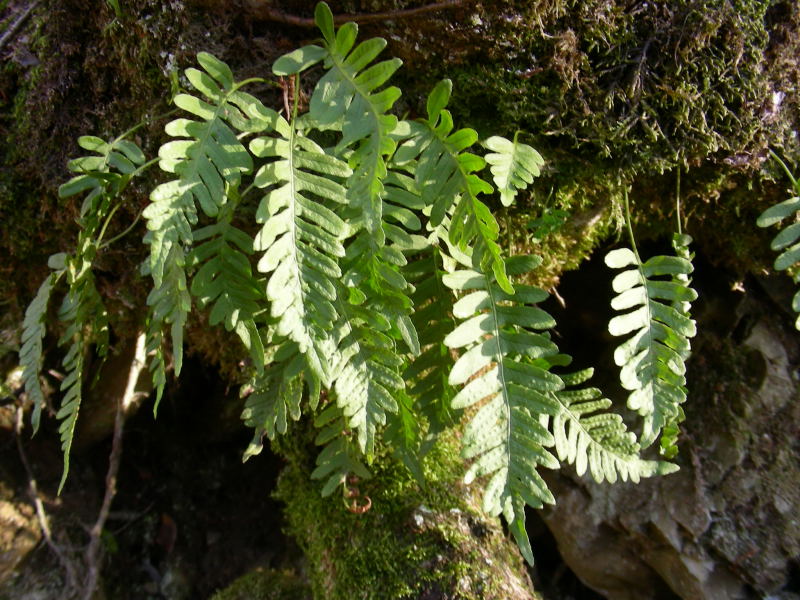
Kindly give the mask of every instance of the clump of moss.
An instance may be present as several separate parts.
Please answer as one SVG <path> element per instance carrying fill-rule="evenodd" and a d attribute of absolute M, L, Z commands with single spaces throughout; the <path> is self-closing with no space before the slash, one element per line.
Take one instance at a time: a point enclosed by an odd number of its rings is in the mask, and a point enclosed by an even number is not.
<path fill-rule="evenodd" d="M 256 568 L 235 581 L 229 586 L 213 595 L 211 600 L 310 600 L 311 596 L 309 586 L 293 572 L 270 569 Z"/>
<path fill-rule="evenodd" d="M 285 502 L 288 533 L 295 537 L 309 561 L 309 573 L 315 598 L 330 600 L 448 597 L 470 600 L 487 600 L 511 597 L 533 598 L 533 592 L 520 556 L 515 547 L 504 535 L 498 521 L 481 515 L 472 493 L 458 483 L 463 464 L 458 454 L 455 436 L 446 436 L 424 461 L 426 484 L 422 486 L 399 464 L 388 456 L 379 456 L 372 466 L 374 478 L 357 483 L 360 505 L 370 499 L 371 509 L 361 514 L 350 512 L 343 501 L 320 496 L 318 483 L 308 478 L 316 449 L 304 447 L 302 432 L 293 432 L 279 441 L 278 449 L 290 462 L 280 477 L 275 496 Z"/>

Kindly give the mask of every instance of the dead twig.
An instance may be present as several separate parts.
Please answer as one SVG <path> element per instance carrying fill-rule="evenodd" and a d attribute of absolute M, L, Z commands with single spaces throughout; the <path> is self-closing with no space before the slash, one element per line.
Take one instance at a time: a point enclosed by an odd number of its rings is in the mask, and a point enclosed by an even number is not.
<path fill-rule="evenodd" d="M 47 514 L 38 491 L 38 486 L 25 452 L 22 441 L 23 421 L 23 407 L 18 406 L 16 412 L 15 435 L 17 447 L 20 458 L 28 477 L 28 494 L 34 506 L 41 531 L 46 544 L 58 559 L 66 575 L 67 597 L 77 590 L 77 580 L 73 563 L 59 545 L 54 541 Z"/>
<path fill-rule="evenodd" d="M 361 24 L 392 20 L 405 19 L 420 16 L 435 11 L 459 7 L 464 4 L 466 0 L 447 0 L 415 8 L 375 13 L 359 13 L 347 15 L 334 15 L 334 22 L 338 25 L 351 21 Z M 309 18 L 292 15 L 266 5 L 262 2 L 251 2 L 248 8 L 254 17 L 264 20 L 278 22 L 305 28 L 315 28 L 316 24 L 313 18 Z"/>
<path fill-rule="evenodd" d="M 100 572 L 101 546 L 101 537 L 110 513 L 111 505 L 117 490 L 117 478 L 121 460 L 123 431 L 126 412 L 138 394 L 135 389 L 141 372 L 145 366 L 146 359 L 145 334 L 141 333 L 137 338 L 135 352 L 128 375 L 125 391 L 117 400 L 111 452 L 109 458 L 109 465 L 106 477 L 106 488 L 102 504 L 96 521 L 90 531 L 90 540 L 86 552 L 86 568 L 87 574 L 83 591 L 83 600 L 91 600 L 95 590 Z"/>

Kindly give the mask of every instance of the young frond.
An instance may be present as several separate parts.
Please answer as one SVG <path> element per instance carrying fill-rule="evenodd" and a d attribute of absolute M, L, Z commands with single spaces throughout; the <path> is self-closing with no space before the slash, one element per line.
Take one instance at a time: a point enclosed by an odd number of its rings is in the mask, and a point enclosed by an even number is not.
<path fill-rule="evenodd" d="M 272 317 L 278 320 L 277 333 L 294 341 L 306 356 L 313 372 L 326 383 L 330 380 L 330 368 L 327 344 L 331 329 L 338 316 L 334 306 L 337 299 L 336 282 L 342 275 L 338 260 L 345 255 L 342 241 L 348 233 L 348 225 L 332 210 L 331 206 L 346 203 L 345 189 L 340 182 L 351 174 L 350 168 L 340 160 L 328 154 L 319 146 L 296 130 L 296 121 L 291 125 L 279 117 L 276 128 L 281 137 L 258 137 L 250 143 L 251 150 L 257 157 L 273 159 L 260 168 L 255 178 L 255 186 L 268 189 L 258 208 L 256 220 L 264 225 L 255 237 L 254 250 L 264 252 L 258 263 L 258 271 L 270 274 L 266 290 Z"/>
<path fill-rule="evenodd" d="M 800 220 L 797 216 L 800 212 L 800 183 L 792 174 L 785 163 L 773 153 L 773 157 L 778 160 L 789 177 L 792 185 L 791 191 L 792 197 L 765 210 L 757 219 L 757 225 L 762 228 L 781 223 L 786 219 L 789 224 L 782 229 L 771 242 L 772 250 L 781 252 L 774 262 L 774 267 L 776 271 L 788 270 L 794 268 L 794 283 L 800 283 L 800 269 L 795 268 L 800 261 Z M 795 312 L 800 313 L 800 290 L 798 290 L 792 299 L 792 308 Z M 800 330 L 800 315 L 798 315 L 795 324 L 796 329 Z"/>
<path fill-rule="evenodd" d="M 516 133 L 513 142 L 499 136 L 493 136 L 484 141 L 483 145 L 492 152 L 485 156 L 485 160 L 490 166 L 494 182 L 500 194 L 502 204 L 507 207 L 512 204 L 518 192 L 524 189 L 533 182 L 533 178 L 539 176 L 544 161 L 541 156 L 534 148 L 518 141 L 519 132 Z"/>
<path fill-rule="evenodd" d="M 547 293 L 533 286 L 518 285 L 513 295 L 503 290 L 492 275 L 466 269 L 444 276 L 444 283 L 452 289 L 466 293 L 453 307 L 454 316 L 464 321 L 444 339 L 449 348 L 466 349 L 455 363 L 449 377 L 450 385 L 464 385 L 452 400 L 453 407 L 459 409 L 482 403 L 465 429 L 463 440 L 463 456 L 475 459 L 465 478 L 466 484 L 483 475 L 491 475 L 483 496 L 483 510 L 492 515 L 503 514 L 526 559 L 532 563 L 533 559 L 525 528 L 524 505 L 538 508 L 555 500 L 537 470 L 539 466 L 556 469 L 560 464 L 546 448 L 554 445 L 553 436 L 539 422 L 540 414 L 557 415 L 560 407 L 551 393 L 564 387 L 558 376 L 533 363 L 535 359 L 557 354 L 558 350 L 546 334 L 536 332 L 552 328 L 555 323 L 549 314 L 534 305 L 547 298 Z M 531 256 L 507 260 L 508 273 L 517 274 L 530 270 L 540 263 Z"/>
<path fill-rule="evenodd" d="M 501 288 L 508 293 L 513 293 L 513 288 L 505 272 L 505 266 L 498 243 L 499 227 L 490 210 L 477 196 L 494 192 L 492 186 L 476 174 L 486 166 L 483 158 L 466 151 L 478 141 L 478 135 L 474 130 L 466 128 L 455 131 L 451 115 L 445 107 L 449 101 L 452 85 L 448 79 L 435 86 L 428 99 L 428 119 L 403 124 L 399 127 L 401 136 L 405 138 L 397 150 L 394 160 L 397 164 L 415 172 L 416 182 L 426 206 L 431 206 L 430 223 L 434 228 L 440 226 L 453 207 L 448 233 L 450 242 L 461 250 L 472 254 L 474 268 L 481 271 L 492 270 Z"/>
<path fill-rule="evenodd" d="M 628 399 L 628 407 L 644 417 L 641 439 L 642 446 L 647 447 L 654 442 L 663 428 L 676 425 L 683 417 L 681 405 L 686 399 L 684 363 L 690 353 L 689 339 L 696 334 L 695 324 L 688 314 L 688 306 L 697 296 L 684 279 L 693 269 L 691 261 L 679 256 L 656 256 L 643 263 L 635 252 L 626 247 L 610 251 L 605 260 L 606 264 L 613 269 L 626 269 L 615 276 L 612 286 L 617 295 L 612 301 L 612 307 L 618 311 L 632 310 L 614 317 L 609 324 L 609 332 L 614 336 L 634 335 L 616 349 L 614 356 L 616 364 L 621 367 L 620 379 L 623 387 L 631 392 Z M 677 449 L 662 437 L 662 453 L 669 458 Z"/>
<path fill-rule="evenodd" d="M 640 448 L 633 433 L 628 431 L 620 415 L 606 411 L 613 404 L 596 388 L 584 387 L 576 388 L 592 377 L 593 369 L 588 369 L 565 376 L 561 375 L 565 385 L 573 389 L 558 390 L 553 394 L 560 404 L 558 414 L 553 417 L 551 427 L 555 442 L 556 453 L 560 461 L 575 465 L 578 475 L 583 475 L 588 469 L 595 481 L 601 484 L 604 480 L 614 484 L 619 476 L 624 481 L 630 480 L 638 483 L 641 478 L 671 473 L 677 470 L 677 466 L 663 461 L 642 460 L 639 455 Z"/>

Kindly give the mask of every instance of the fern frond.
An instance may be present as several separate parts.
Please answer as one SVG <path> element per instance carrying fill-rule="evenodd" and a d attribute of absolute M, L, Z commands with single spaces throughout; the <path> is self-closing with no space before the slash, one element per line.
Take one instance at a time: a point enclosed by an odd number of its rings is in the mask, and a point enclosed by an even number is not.
<path fill-rule="evenodd" d="M 211 325 L 223 323 L 227 331 L 235 331 L 252 356 L 256 369 L 260 371 L 264 364 L 264 349 L 255 319 L 257 314 L 262 310 L 262 302 L 265 297 L 262 284 L 254 277 L 248 256 L 253 253 L 252 238 L 231 224 L 232 211 L 226 206 L 220 211 L 220 219 L 214 224 L 195 231 L 193 235 L 194 242 L 203 242 L 194 248 L 188 258 L 189 266 L 199 268 L 192 278 L 191 291 L 198 299 L 201 307 L 213 305 L 208 319 Z"/>
<path fill-rule="evenodd" d="M 376 430 L 386 423 L 386 413 L 396 413 L 398 409 L 394 395 L 405 386 L 398 372 L 404 361 L 396 352 L 394 341 L 387 333 L 391 328 L 389 321 L 382 315 L 357 305 L 340 300 L 338 304 L 338 311 L 341 316 L 335 327 L 333 338 L 337 346 L 336 361 L 334 366 L 336 401 L 346 420 L 348 428 L 355 432 L 359 449 L 369 457 L 373 456 Z"/>
<path fill-rule="evenodd" d="M 271 316 L 278 320 L 277 333 L 296 342 L 306 356 L 313 372 L 325 382 L 330 380 L 330 368 L 326 345 L 333 324 L 338 316 L 334 306 L 337 296 L 335 282 L 342 276 L 338 259 L 346 254 L 341 240 L 348 234 L 347 226 L 328 205 L 346 203 L 345 189 L 340 182 L 352 173 L 345 163 L 327 153 L 310 139 L 301 136 L 296 128 L 296 119 L 291 125 L 279 116 L 275 127 L 281 138 L 261 137 L 251 141 L 250 148 L 257 157 L 275 159 L 261 167 L 255 177 L 255 186 L 269 188 L 258 209 L 256 219 L 264 225 L 255 238 L 254 250 L 264 252 L 258 264 L 259 272 L 270 273 L 266 294 L 271 303 Z"/>
<path fill-rule="evenodd" d="M 415 290 L 411 297 L 415 307 L 412 321 L 420 333 L 419 342 L 422 350 L 402 373 L 408 387 L 408 392 L 414 399 L 416 408 L 428 421 L 429 433 L 436 434 L 455 423 L 457 412 L 450 406 L 454 391 L 447 381 L 455 361 L 450 350 L 443 342 L 445 336 L 457 326 L 451 312 L 454 299 L 452 291 L 444 285 L 441 250 L 434 246 L 408 265 L 404 271 Z"/>
<path fill-rule="evenodd" d="M 523 190 L 533 182 L 533 178 L 539 176 L 544 161 L 541 156 L 534 148 L 518 141 L 519 132 L 516 132 L 513 142 L 499 136 L 493 136 L 482 142 L 486 148 L 493 151 L 485 156 L 485 160 L 490 166 L 494 182 L 500 194 L 502 204 L 507 207 L 512 204 L 519 190 Z"/>
<path fill-rule="evenodd" d="M 211 55 L 200 52 L 196 58 L 203 70 L 191 68 L 184 72 L 190 83 L 204 98 L 188 94 L 177 94 L 174 99 L 175 105 L 197 118 L 179 118 L 167 124 L 165 131 L 175 139 L 162 145 L 159 151 L 159 168 L 178 177 L 156 187 L 150 195 L 150 204 L 143 213 L 147 221 L 148 232 L 144 241 L 150 246 L 149 272 L 153 279 L 155 289 L 148 304 L 160 307 L 151 318 L 154 328 L 169 314 L 176 375 L 180 373 L 184 322 L 190 305 L 187 298 L 184 268 L 185 247 L 191 247 L 193 241 L 192 228 L 198 221 L 196 202 L 207 216 L 215 218 L 227 200 L 226 187 L 237 189 L 242 174 L 253 171 L 252 158 L 238 137 L 237 132 L 248 133 L 261 132 L 273 126 L 278 113 L 264 107 L 260 101 L 239 89 L 248 82 L 235 82 L 228 66 Z"/>
<path fill-rule="evenodd" d="M 311 479 L 326 479 L 321 492 L 323 496 L 329 496 L 338 486 L 346 483 L 348 475 L 353 474 L 365 480 L 372 476 L 360 459 L 358 446 L 353 442 L 347 425 L 348 419 L 343 416 L 341 408 L 334 403 L 330 403 L 315 419 L 315 426 L 321 429 L 316 438 L 315 443 L 324 447 L 317 458 L 315 470 L 311 474 Z"/>
<path fill-rule="evenodd" d="M 356 45 L 358 26 L 354 23 L 347 23 L 335 31 L 332 14 L 326 3 L 318 3 L 315 13 L 316 21 L 323 35 L 323 48 L 312 46 L 292 54 L 293 58 L 279 59 L 272 70 L 279 75 L 294 74 L 323 58 L 328 70 L 315 87 L 309 105 L 309 113 L 313 122 L 321 128 L 335 128 L 343 133 L 335 152 L 340 155 L 347 148 L 354 149 L 348 159 L 354 171 L 347 182 L 347 196 L 351 205 L 360 212 L 358 222 L 374 235 L 380 228 L 382 219 L 381 208 L 382 181 L 387 174 L 386 157 L 393 153 L 395 144 L 390 135 L 397 124 L 397 117 L 388 113 L 400 95 L 400 90 L 393 86 L 381 89 L 403 62 L 398 58 L 372 63 L 387 45 L 383 38 L 374 38 Z"/>
<path fill-rule="evenodd" d="M 689 339 L 696 334 L 695 322 L 688 316 L 687 305 L 698 296 L 680 277 L 688 276 L 693 268 L 691 262 L 685 258 L 673 256 L 656 256 L 643 263 L 637 253 L 626 247 L 610 251 L 605 260 L 606 264 L 613 269 L 626 269 L 614 277 L 613 288 L 618 295 L 612 300 L 612 306 L 616 311 L 635 310 L 613 317 L 609 324 L 609 332 L 616 336 L 635 334 L 617 348 L 614 355 L 615 363 L 621 367 L 620 379 L 623 387 L 631 392 L 628 399 L 628 407 L 644 417 L 641 441 L 643 448 L 651 445 L 664 427 L 677 423 L 683 418 L 680 406 L 686 399 L 684 363 L 690 353 Z M 662 453 L 674 453 L 674 446 L 662 447 Z"/>
<path fill-rule="evenodd" d="M 794 269 L 793 277 L 795 284 L 800 283 L 800 269 L 795 268 L 800 261 L 800 220 L 797 216 L 800 212 L 800 183 L 793 175 L 787 166 L 776 154 L 772 153 L 773 157 L 779 162 L 789 177 L 792 187 L 789 192 L 794 196 L 765 210 L 757 219 L 757 225 L 762 228 L 781 223 L 787 218 L 789 224 L 777 234 L 771 243 L 771 250 L 782 252 L 774 261 L 774 268 L 778 271 Z M 795 294 L 792 301 L 792 308 L 795 312 L 800 313 L 800 289 Z M 795 323 L 796 329 L 800 330 L 800 314 Z"/>
<path fill-rule="evenodd" d="M 65 376 L 59 389 L 64 393 L 56 418 L 62 421 L 59 427 L 64 463 L 63 473 L 58 490 L 59 495 L 68 477 L 70 454 L 75 428 L 82 399 L 85 357 L 90 343 L 96 342 L 98 355 L 104 355 L 108 336 L 108 318 L 100 296 L 95 286 L 91 263 L 88 259 L 79 256 L 66 258 L 65 270 L 69 287 L 59 312 L 59 320 L 68 326 L 59 341 L 59 345 L 69 345 L 68 350 L 62 361 L 62 365 L 65 369 Z"/>
<path fill-rule="evenodd" d="M 451 385 L 465 385 L 452 400 L 454 408 L 466 408 L 480 402 L 481 406 L 466 427 L 463 439 L 463 457 L 476 459 L 465 476 L 466 484 L 483 475 L 491 475 L 483 496 L 483 510 L 492 515 L 503 514 L 526 559 L 532 563 L 533 559 L 525 528 L 524 506 L 538 507 L 555 501 L 546 484 L 536 470 L 540 466 L 556 469 L 560 464 L 546 448 L 554 444 L 553 436 L 538 422 L 541 414 L 557 415 L 560 407 L 551 394 L 564 387 L 561 378 L 532 363 L 537 358 L 555 355 L 559 351 L 546 335 L 534 331 L 552 328 L 555 323 L 551 316 L 534 305 L 547 298 L 547 293 L 532 286 L 518 285 L 513 295 L 503 290 L 492 275 L 473 270 L 459 270 L 444 277 L 445 284 L 452 289 L 468 293 L 453 306 L 455 317 L 465 320 L 444 339 L 450 348 L 466 348 L 453 367 L 449 379 Z M 508 273 L 517 274 L 534 268 L 541 262 L 531 257 L 521 257 L 507 260 Z"/>
<path fill-rule="evenodd" d="M 289 419 L 296 421 L 301 417 L 301 404 L 305 380 L 309 388 L 309 402 L 312 410 L 316 408 L 320 393 L 320 381 L 308 372 L 306 361 L 294 342 L 286 342 L 278 348 L 273 357 L 271 365 L 253 379 L 248 387 L 253 390 L 247 397 L 242 416 L 245 424 L 255 429 L 254 436 L 243 456 L 243 461 L 261 452 L 263 447 L 263 436 L 273 441 L 277 435 L 286 433 Z"/>
<path fill-rule="evenodd" d="M 42 366 L 43 355 L 43 341 L 46 331 L 46 318 L 51 292 L 63 272 L 63 268 L 49 274 L 41 284 L 34 299 L 29 305 L 26 310 L 21 338 L 22 345 L 19 354 L 19 361 L 23 369 L 22 376 L 26 393 L 33 404 L 33 408 L 31 421 L 34 433 L 38 430 L 42 408 L 45 402 L 39 377 Z"/>
<path fill-rule="evenodd" d="M 640 447 L 634 434 L 628 431 L 620 415 L 606 411 L 612 404 L 597 388 L 583 387 L 576 389 L 559 390 L 553 393 L 560 405 L 559 413 L 552 418 L 551 427 L 555 442 L 556 453 L 560 461 L 574 464 L 578 475 L 583 475 L 587 468 L 596 482 L 601 483 L 605 480 L 614 484 L 619 476 L 624 481 L 630 480 L 637 483 L 642 478 L 671 473 L 679 469 L 676 465 L 662 461 L 642 460 L 639 455 Z M 561 377 L 567 387 L 574 388 L 588 381 L 594 372 L 591 368 Z"/>
<path fill-rule="evenodd" d="M 453 84 L 445 79 L 437 85 L 428 97 L 428 119 L 408 123 L 409 134 L 396 151 L 394 160 L 400 165 L 408 164 L 415 173 L 416 181 L 426 205 L 431 206 L 430 223 L 435 228 L 443 222 L 453 207 L 448 234 L 450 243 L 472 256 L 474 268 L 482 272 L 491 269 L 503 291 L 513 294 L 513 288 L 505 272 L 505 265 L 498 242 L 499 227 L 490 210 L 478 197 L 493 192 L 492 186 L 476 174 L 484 168 L 486 163 L 481 157 L 466 151 L 478 141 L 478 135 L 474 130 L 467 128 L 455 131 L 451 114 L 446 108 Z"/>

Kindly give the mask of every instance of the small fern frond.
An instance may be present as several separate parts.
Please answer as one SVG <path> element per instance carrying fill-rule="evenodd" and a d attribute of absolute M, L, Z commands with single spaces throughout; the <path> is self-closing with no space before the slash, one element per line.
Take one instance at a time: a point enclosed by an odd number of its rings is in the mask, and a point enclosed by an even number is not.
<path fill-rule="evenodd" d="M 199 268 L 192 278 L 191 293 L 197 297 L 200 307 L 212 306 L 208 320 L 212 326 L 223 323 L 227 331 L 235 331 L 250 353 L 257 370 L 262 370 L 265 358 L 263 346 L 255 319 L 257 314 L 262 311 L 262 303 L 265 297 L 262 284 L 254 277 L 249 258 L 253 252 L 252 239 L 246 234 L 232 225 L 230 221 L 232 215 L 227 206 L 220 211 L 220 219 L 214 224 L 195 231 L 193 235 L 195 242 L 203 242 L 194 248 L 188 258 L 189 266 Z"/>
<path fill-rule="evenodd" d="M 544 162 L 541 156 L 534 148 L 518 141 L 519 131 L 514 136 L 513 142 L 499 136 L 493 136 L 484 141 L 483 145 L 488 149 L 494 151 L 485 156 L 485 160 L 489 164 L 494 182 L 500 194 L 502 204 L 507 207 L 512 204 L 518 191 L 526 189 L 533 181 L 533 177 L 538 177 Z"/>
<path fill-rule="evenodd" d="M 82 400 L 85 356 L 91 343 L 96 342 L 98 355 L 104 355 L 108 336 L 108 318 L 100 296 L 95 286 L 90 260 L 79 257 L 66 257 L 65 270 L 69 288 L 59 311 L 59 320 L 67 325 L 66 330 L 59 341 L 59 345 L 68 345 L 68 350 L 62 361 L 66 373 L 59 390 L 64 393 L 59 411 L 56 416 L 61 422 L 59 429 L 64 460 L 63 474 L 58 489 L 59 495 L 65 483 L 69 470 L 70 453 L 77 419 Z"/>
<path fill-rule="evenodd" d="M 614 484 L 619 476 L 624 481 L 630 480 L 637 483 L 642 478 L 671 473 L 679 469 L 676 465 L 662 461 L 642 460 L 639 455 L 640 447 L 634 434 L 628 431 L 620 415 L 606 411 L 613 404 L 596 388 L 582 388 L 558 390 L 554 394 L 560 405 L 559 413 L 552 418 L 551 428 L 555 441 L 555 447 L 559 460 L 575 465 L 577 475 L 583 475 L 587 468 L 596 482 L 601 483 L 605 480 Z M 561 377 L 567 387 L 574 388 L 588 381 L 594 372 L 591 368 Z"/>
<path fill-rule="evenodd" d="M 371 474 L 360 459 L 358 444 L 354 443 L 347 424 L 348 419 L 342 415 L 342 410 L 336 403 L 331 403 L 315 418 L 315 426 L 321 429 L 314 443 L 324 447 L 318 456 L 316 462 L 316 467 L 311 475 L 312 479 L 325 479 L 322 491 L 322 496 L 330 496 L 337 487 L 346 483 L 348 476 L 352 474 L 364 479 L 370 478 Z"/>
<path fill-rule="evenodd" d="M 294 341 L 306 356 L 313 372 L 326 383 L 330 380 L 330 368 L 326 345 L 332 327 L 338 316 L 334 306 L 337 297 L 336 282 L 342 275 L 338 261 L 345 253 L 342 241 L 349 231 L 345 222 L 330 208 L 330 204 L 346 203 L 345 189 L 340 182 L 351 174 L 349 167 L 297 132 L 295 120 L 291 125 L 278 116 L 276 128 L 281 138 L 261 137 L 251 141 L 250 148 L 257 157 L 274 159 L 260 168 L 255 178 L 255 185 L 268 190 L 260 205 L 255 219 L 264 225 L 255 237 L 254 249 L 264 253 L 258 263 L 258 271 L 270 274 L 265 294 L 271 303 L 271 316 L 278 320 L 277 333 Z"/>
<path fill-rule="evenodd" d="M 643 263 L 635 252 L 625 247 L 610 251 L 605 260 L 606 264 L 613 269 L 626 269 L 615 276 L 612 286 L 617 295 L 612 301 L 612 306 L 616 311 L 635 310 L 613 317 L 609 324 L 609 332 L 616 336 L 635 334 L 617 348 L 614 355 L 615 363 L 621 367 L 620 379 L 623 387 L 631 392 L 628 399 L 628 407 L 644 417 L 641 443 L 644 448 L 651 445 L 664 427 L 678 423 L 682 418 L 681 404 L 686 400 L 684 363 L 690 353 L 689 339 L 695 335 L 697 329 L 686 308 L 698 295 L 680 279 L 693 271 L 692 263 L 685 258 L 673 256 L 656 256 Z M 668 456 L 676 451 L 672 445 L 662 446 L 661 451 Z"/>
<path fill-rule="evenodd" d="M 492 270 L 501 288 L 508 293 L 513 293 L 513 288 L 505 272 L 505 265 L 498 242 L 499 227 L 490 209 L 477 197 L 494 192 L 492 186 L 476 174 L 486 166 L 483 158 L 466 151 L 478 141 L 478 133 L 468 128 L 453 131 L 454 127 L 450 112 L 445 108 L 450 98 L 452 83 L 445 79 L 435 87 L 427 99 L 428 119 L 408 123 L 409 134 L 397 150 L 394 159 L 399 166 L 406 165 L 415 172 L 416 181 L 425 204 L 431 206 L 430 223 L 434 228 L 440 226 L 453 207 L 448 233 L 449 241 L 460 250 L 472 255 L 473 266 L 479 271 Z"/>
<path fill-rule="evenodd" d="M 800 183 L 793 175 L 786 164 L 773 152 L 772 156 L 779 162 L 790 179 L 792 197 L 765 210 L 757 219 L 757 225 L 762 228 L 781 223 L 787 218 L 789 224 L 779 232 L 771 242 L 771 250 L 782 252 L 774 261 L 774 268 L 778 271 L 794 269 L 793 277 L 795 284 L 800 283 L 800 269 L 795 268 L 800 261 L 800 210 Z M 800 289 L 795 294 L 792 301 L 792 308 L 795 312 L 800 313 Z M 796 329 L 800 330 L 800 315 L 798 315 L 795 324 Z"/>
<path fill-rule="evenodd" d="M 46 318 L 51 292 L 63 273 L 63 268 L 49 274 L 42 283 L 34 299 L 29 305 L 26 310 L 21 338 L 22 345 L 19 354 L 19 361 L 23 369 L 22 376 L 26 393 L 33 404 L 32 416 L 31 420 L 34 433 L 38 430 L 42 408 L 45 402 L 39 377 L 42 366 L 43 356 L 43 341 L 46 331 Z"/>
<path fill-rule="evenodd" d="M 532 362 L 538 358 L 555 355 L 559 351 L 546 334 L 536 332 L 554 327 L 553 318 L 535 305 L 547 298 L 547 293 L 532 286 L 518 285 L 513 295 L 504 291 L 493 276 L 473 270 L 459 270 L 444 277 L 445 284 L 452 289 L 467 293 L 453 307 L 454 316 L 464 321 L 444 339 L 449 348 L 466 348 L 453 367 L 449 379 L 450 385 L 465 385 L 453 399 L 453 407 L 459 409 L 482 403 L 465 429 L 463 440 L 463 456 L 476 459 L 465 476 L 466 484 L 483 475 L 491 475 L 483 494 L 483 510 L 492 515 L 503 514 L 526 559 L 532 563 L 533 557 L 525 529 L 524 505 L 538 508 L 555 499 L 536 469 L 540 466 L 557 469 L 560 463 L 545 448 L 554 445 L 553 436 L 538 422 L 541 414 L 557 415 L 560 408 L 551 393 L 564 388 L 561 378 Z M 534 269 L 541 262 L 531 257 L 517 257 L 507 261 L 506 269 L 513 275 Z"/>

